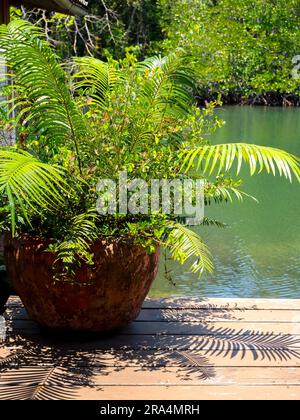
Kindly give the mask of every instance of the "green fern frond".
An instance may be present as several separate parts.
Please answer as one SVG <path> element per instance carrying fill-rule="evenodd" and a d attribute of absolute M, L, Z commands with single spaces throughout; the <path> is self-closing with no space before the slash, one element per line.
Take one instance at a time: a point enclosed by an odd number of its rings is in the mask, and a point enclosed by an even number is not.
<path fill-rule="evenodd" d="M 230 171 L 235 163 L 237 165 L 236 172 L 239 175 L 243 162 L 249 166 L 251 176 L 256 173 L 260 173 L 264 170 L 274 175 L 278 174 L 292 181 L 292 174 L 300 181 L 300 170 L 299 159 L 285 151 L 275 148 L 243 143 L 230 143 L 231 144 L 206 145 L 195 149 L 187 150 L 183 153 L 183 161 L 181 169 L 186 173 L 193 167 L 205 174 L 211 175 L 215 170 L 217 174 Z"/>
<path fill-rule="evenodd" d="M 79 142 L 87 135 L 88 127 L 80 110 L 76 107 L 76 103 L 71 96 L 66 75 L 55 54 L 47 42 L 41 39 L 40 32 L 32 25 L 21 20 L 14 20 L 9 25 L 0 27 L 0 49 L 15 77 L 18 85 L 22 86 L 22 93 L 25 93 L 28 102 L 27 121 L 35 125 L 37 132 L 46 136 L 53 145 L 63 145 L 67 142 L 73 147 L 79 160 Z"/>
<path fill-rule="evenodd" d="M 207 217 L 205 217 L 202 222 L 202 225 L 205 226 L 212 226 L 220 228 L 226 228 L 227 226 L 228 225 L 224 223 L 214 219 L 211 219 Z"/>
<path fill-rule="evenodd" d="M 194 101 L 193 94 L 195 87 L 195 83 L 192 72 L 187 69 L 184 57 L 173 54 L 165 57 L 156 56 L 147 59 L 139 65 L 138 70 L 145 78 L 141 95 L 144 102 L 151 110 L 151 118 L 157 117 L 158 121 L 163 117 L 177 118 L 186 115 L 190 112 L 190 108 Z"/>
<path fill-rule="evenodd" d="M 63 176 L 63 172 L 57 167 L 43 163 L 25 151 L 21 151 L 13 149 L 7 149 L 1 148 L 0 153 L 0 192 L 6 196 L 8 200 L 11 214 L 12 233 L 15 234 L 16 220 L 16 207 L 19 206 L 25 218 L 28 222 L 28 207 L 40 213 L 43 209 L 51 210 L 63 201 L 62 191 L 66 191 L 66 182 Z"/>
<path fill-rule="evenodd" d="M 259 202 L 255 197 L 243 191 L 238 188 L 229 180 L 229 182 L 223 184 L 221 183 L 208 183 L 206 184 L 204 193 L 205 203 L 207 205 L 211 204 L 212 201 L 216 203 L 228 202 L 232 203 L 235 198 L 241 203 L 245 198 L 249 198 L 256 202 Z"/>
<path fill-rule="evenodd" d="M 90 97 L 102 108 L 105 106 L 107 93 L 114 88 L 120 76 L 120 72 L 114 66 L 92 57 L 79 57 L 74 59 L 74 64 L 78 69 L 73 76 L 75 89 L 83 89 L 85 93 Z"/>
<path fill-rule="evenodd" d="M 48 250 L 57 254 L 56 263 L 62 262 L 65 270 L 57 275 L 57 279 L 64 279 L 66 276 L 72 278 L 72 276 L 80 265 L 82 260 L 89 265 L 93 265 L 93 255 L 90 251 L 91 243 L 97 239 L 99 234 L 96 224 L 96 222 L 99 216 L 95 209 L 91 209 L 84 213 L 73 217 L 67 231 L 68 233 L 63 241 L 60 241 L 50 245 Z"/>
<path fill-rule="evenodd" d="M 201 275 L 205 271 L 212 273 L 213 269 L 213 265 L 210 252 L 206 245 L 196 233 L 181 224 L 172 222 L 168 222 L 168 227 L 171 228 L 164 246 L 169 249 L 169 250 L 173 259 L 183 264 L 190 258 L 196 258 L 190 268 L 193 273 L 198 273 Z"/>

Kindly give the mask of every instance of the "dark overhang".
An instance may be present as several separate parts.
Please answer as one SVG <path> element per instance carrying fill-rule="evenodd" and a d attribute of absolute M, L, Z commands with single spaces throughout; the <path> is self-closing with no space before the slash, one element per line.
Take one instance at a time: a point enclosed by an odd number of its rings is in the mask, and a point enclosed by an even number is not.
<path fill-rule="evenodd" d="M 89 0 L 10 0 L 10 4 L 15 6 L 19 6 L 23 5 L 30 8 L 37 8 L 44 9 L 50 11 L 54 11 L 67 14 L 78 15 L 84 16 L 88 13 Z"/>

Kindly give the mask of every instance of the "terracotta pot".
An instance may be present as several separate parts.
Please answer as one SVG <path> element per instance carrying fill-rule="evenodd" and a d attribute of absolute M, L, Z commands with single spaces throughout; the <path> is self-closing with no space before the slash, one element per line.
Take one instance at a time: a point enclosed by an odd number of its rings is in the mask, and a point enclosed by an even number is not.
<path fill-rule="evenodd" d="M 95 262 L 94 266 L 83 265 L 76 271 L 76 283 L 70 283 L 54 280 L 53 264 L 56 258 L 55 253 L 44 252 L 51 241 L 26 235 L 17 239 L 7 236 L 5 240 L 5 257 L 8 272 L 13 284 L 31 318 L 44 326 L 57 329 L 68 330 L 103 332 L 113 330 L 124 326 L 137 317 L 143 302 L 157 273 L 159 256 L 159 247 L 154 254 L 148 255 L 143 248 L 129 243 L 97 241 L 92 247 Z"/>

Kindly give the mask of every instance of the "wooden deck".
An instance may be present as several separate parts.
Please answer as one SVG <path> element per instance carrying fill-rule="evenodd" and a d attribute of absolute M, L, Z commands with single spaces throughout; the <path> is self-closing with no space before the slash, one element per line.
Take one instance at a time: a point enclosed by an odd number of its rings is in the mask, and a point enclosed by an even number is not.
<path fill-rule="evenodd" d="M 147 300 L 137 320 L 116 335 L 103 337 L 82 337 L 51 336 L 42 331 L 34 322 L 30 321 L 19 300 L 11 297 L 5 316 L 7 320 L 7 338 L 0 348 L 0 399 L 106 399 L 110 400 L 135 399 L 195 399 L 300 399 L 300 300 L 198 299 Z"/>

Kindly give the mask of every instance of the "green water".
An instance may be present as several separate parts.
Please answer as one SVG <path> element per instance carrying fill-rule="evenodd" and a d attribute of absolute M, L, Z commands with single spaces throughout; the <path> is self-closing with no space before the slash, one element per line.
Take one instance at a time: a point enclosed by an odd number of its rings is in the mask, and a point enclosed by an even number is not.
<path fill-rule="evenodd" d="M 263 174 L 251 178 L 248 173 L 244 175 L 244 189 L 259 200 L 259 204 L 247 199 L 242 205 L 238 203 L 214 206 L 206 209 L 206 215 L 226 222 L 230 226 L 225 229 L 210 227 L 198 229 L 200 234 L 207 242 L 214 256 L 215 270 L 214 275 L 206 275 L 199 279 L 188 271 L 187 266 L 181 266 L 174 263 L 168 264 L 173 271 L 174 286 L 164 278 L 161 262 L 159 274 L 151 290 L 151 296 L 239 297 L 270 298 L 300 298 L 300 185 L 294 181 L 292 185 L 286 180 Z M 300 109 L 236 107 L 229 107 L 218 110 L 219 116 L 226 121 L 226 125 L 214 134 L 213 143 L 242 141 L 281 148 L 300 156 Z"/>

